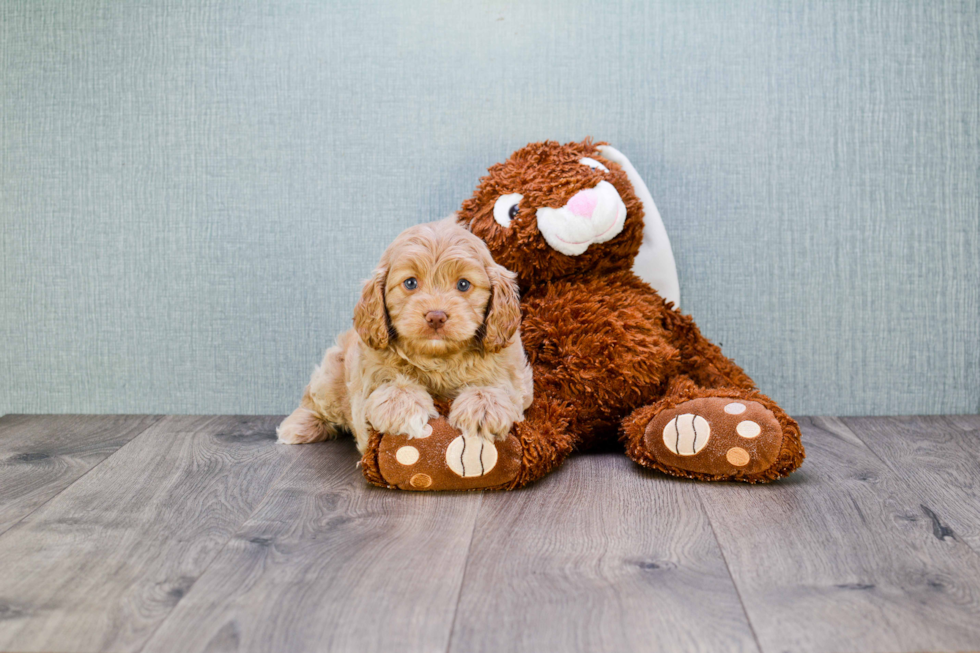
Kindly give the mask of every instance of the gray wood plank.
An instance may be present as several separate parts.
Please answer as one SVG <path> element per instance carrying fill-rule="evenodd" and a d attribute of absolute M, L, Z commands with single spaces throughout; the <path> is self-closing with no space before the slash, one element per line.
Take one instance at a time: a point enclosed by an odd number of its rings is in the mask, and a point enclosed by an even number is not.
<path fill-rule="evenodd" d="M 762 487 L 704 484 L 697 486 L 763 651 L 947 651 L 980 649 L 980 557 L 959 539 L 936 536 L 932 519 L 923 519 L 923 497 L 907 480 L 888 467 L 842 421 L 831 418 L 801 418 L 808 458 L 801 470 L 785 480 Z"/>
<path fill-rule="evenodd" d="M 980 552 L 980 416 L 911 416 L 901 417 L 842 418 L 842 422 L 856 434 L 882 461 L 905 481 L 922 500 L 919 514 L 908 516 L 932 524 L 937 537 L 960 539 L 970 545 L 975 551 Z"/>
<path fill-rule="evenodd" d="M 0 420 L 0 535 L 25 516 L 69 486 L 118 449 L 161 418 L 157 416 L 4 415 Z"/>
<path fill-rule="evenodd" d="M 976 414 L 970 414 L 968 415 L 950 415 L 942 417 L 956 425 L 966 433 L 972 435 L 973 439 L 969 440 L 969 447 L 974 453 L 980 445 L 980 415 Z"/>
<path fill-rule="evenodd" d="M 355 467 L 358 457 L 352 443 L 346 440 L 299 447 L 302 456 L 281 476 L 261 505 L 146 645 L 145 653 L 177 651 L 332 651 L 383 652 L 444 651 L 447 646 L 473 528 L 481 499 L 480 493 L 422 494 L 389 491 L 369 486 Z"/>
<path fill-rule="evenodd" d="M 279 418 L 215 418 L 167 417 L 137 436 L 78 481 L 0 536 L 0 646 L 0 650 L 37 651 L 135 651 L 145 642 L 262 499 L 272 481 L 295 459 L 298 449 L 275 445 L 274 427 Z"/>
<path fill-rule="evenodd" d="M 574 457 L 556 473 L 523 492 L 486 495 L 474 536 L 450 650 L 457 652 L 586 651 L 753 651 L 758 649 L 736 591 L 699 500 L 694 483 L 670 479 L 639 468 L 618 452 Z"/>

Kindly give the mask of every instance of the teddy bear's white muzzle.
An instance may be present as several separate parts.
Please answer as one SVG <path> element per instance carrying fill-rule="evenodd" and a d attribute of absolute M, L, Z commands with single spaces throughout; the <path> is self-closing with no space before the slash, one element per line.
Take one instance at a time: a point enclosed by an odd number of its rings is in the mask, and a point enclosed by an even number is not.
<path fill-rule="evenodd" d="M 570 199 L 566 205 L 558 209 L 548 208 L 539 208 L 536 213 L 537 225 L 548 244 L 554 249 L 568 256 L 576 256 L 584 253 L 591 244 L 607 242 L 619 234 L 622 230 L 626 216 L 626 207 L 614 186 L 606 181 L 602 181 L 593 188 L 580 191 Z"/>

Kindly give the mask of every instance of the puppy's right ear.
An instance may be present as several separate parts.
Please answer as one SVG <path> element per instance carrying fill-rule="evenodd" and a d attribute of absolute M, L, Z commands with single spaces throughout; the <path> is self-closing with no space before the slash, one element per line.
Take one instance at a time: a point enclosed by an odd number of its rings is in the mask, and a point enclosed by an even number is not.
<path fill-rule="evenodd" d="M 383 349 L 387 347 L 393 335 L 390 320 L 385 302 L 385 287 L 387 276 L 387 268 L 379 267 L 363 285 L 361 298 L 355 307 L 353 320 L 356 331 L 364 342 L 374 349 Z"/>

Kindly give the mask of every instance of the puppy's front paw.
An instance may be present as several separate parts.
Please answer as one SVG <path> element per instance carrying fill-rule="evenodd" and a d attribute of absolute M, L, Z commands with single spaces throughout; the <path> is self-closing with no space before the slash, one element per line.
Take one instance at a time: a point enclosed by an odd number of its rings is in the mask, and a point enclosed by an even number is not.
<path fill-rule="evenodd" d="M 367 417 L 374 429 L 382 433 L 405 435 L 411 438 L 424 438 L 431 434 L 431 428 L 428 424 L 430 419 L 438 417 L 438 413 L 429 394 L 420 388 L 390 384 L 385 384 L 373 392 L 367 400 Z"/>
<path fill-rule="evenodd" d="M 450 425 L 461 431 L 464 436 L 480 436 L 490 441 L 501 441 L 507 437 L 515 421 L 522 421 L 523 415 L 519 403 L 512 399 L 504 389 L 488 387 L 486 388 L 472 388 L 465 390 L 453 401 L 448 420 Z"/>

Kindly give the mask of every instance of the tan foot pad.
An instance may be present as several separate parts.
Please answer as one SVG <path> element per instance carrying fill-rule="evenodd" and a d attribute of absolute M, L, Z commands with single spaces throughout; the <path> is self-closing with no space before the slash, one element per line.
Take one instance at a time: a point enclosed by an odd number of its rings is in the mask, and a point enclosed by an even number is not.
<path fill-rule="evenodd" d="M 691 400 L 658 414 L 648 425 L 644 437 L 646 445 L 655 458 L 664 465 L 686 471 L 719 476 L 740 476 L 758 473 L 770 467 L 778 457 L 782 442 L 782 430 L 780 424 L 769 410 L 757 402 L 738 399 L 711 397 Z"/>
<path fill-rule="evenodd" d="M 480 437 L 464 437 L 442 417 L 429 421 L 432 431 L 428 437 L 411 439 L 402 435 L 385 435 L 381 440 L 378 451 L 378 465 L 381 475 L 388 484 L 404 490 L 469 490 L 498 486 L 513 480 L 519 472 L 522 458 L 522 449 L 518 440 L 510 434 L 504 441 L 492 443 Z"/>

